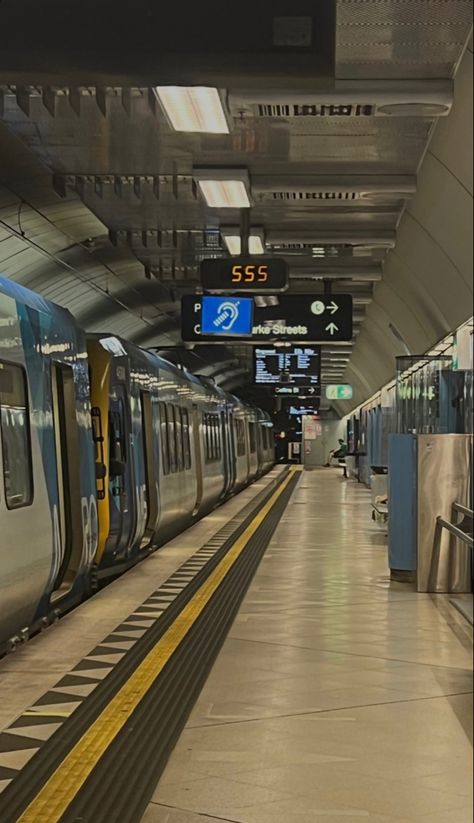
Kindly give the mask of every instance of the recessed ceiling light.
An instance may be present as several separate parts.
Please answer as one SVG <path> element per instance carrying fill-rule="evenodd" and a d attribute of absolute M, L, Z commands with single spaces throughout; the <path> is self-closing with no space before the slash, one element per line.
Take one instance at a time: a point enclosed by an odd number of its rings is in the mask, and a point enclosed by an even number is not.
<path fill-rule="evenodd" d="M 229 252 L 232 255 L 241 255 L 241 239 L 238 227 L 233 227 L 231 228 L 221 228 L 221 234 Z M 257 255 L 266 253 L 263 238 L 263 229 L 257 229 L 253 228 L 250 230 L 249 241 L 249 248 L 248 250 L 250 255 Z"/>
<path fill-rule="evenodd" d="M 228 179 L 230 180 L 202 180 L 198 181 L 199 187 L 208 206 L 212 208 L 250 208 L 250 200 L 245 185 L 242 181 Z"/>
<path fill-rule="evenodd" d="M 193 169 L 193 176 L 208 206 L 212 208 L 230 208 L 239 209 L 250 208 L 251 204 L 250 197 L 250 184 L 247 168 L 212 168 L 198 167 Z"/>
<path fill-rule="evenodd" d="M 228 134 L 230 130 L 223 105 L 217 88 L 203 87 L 158 86 L 156 90 L 158 97 L 171 126 L 175 131 L 201 133 Z"/>
<path fill-rule="evenodd" d="M 241 240 L 240 236 L 234 236 L 228 235 L 223 238 L 231 255 L 241 255 Z M 249 235 L 249 255 L 256 255 L 263 254 L 265 251 L 261 238 L 257 235 Z"/>

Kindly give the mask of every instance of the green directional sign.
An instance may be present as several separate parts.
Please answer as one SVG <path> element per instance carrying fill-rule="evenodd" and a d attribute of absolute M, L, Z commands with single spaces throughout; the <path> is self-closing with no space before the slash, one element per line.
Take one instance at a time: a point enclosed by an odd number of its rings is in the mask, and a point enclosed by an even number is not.
<path fill-rule="evenodd" d="M 348 400 L 352 399 L 353 395 L 353 389 L 351 385 L 347 384 L 332 384 L 325 387 L 326 398 L 330 400 Z"/>

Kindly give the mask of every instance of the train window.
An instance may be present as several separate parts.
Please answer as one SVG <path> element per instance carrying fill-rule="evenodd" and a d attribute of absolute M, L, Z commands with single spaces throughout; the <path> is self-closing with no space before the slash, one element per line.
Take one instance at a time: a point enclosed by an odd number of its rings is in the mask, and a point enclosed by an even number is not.
<path fill-rule="evenodd" d="M 31 457 L 31 446 L 28 399 L 26 375 L 24 369 L 18 366 L 0 362 L 0 420 L 3 462 L 3 471 L 7 509 L 14 509 L 31 505 L 33 501 L 33 487 Z"/>
<path fill-rule="evenodd" d="M 177 406 L 172 408 L 174 408 L 175 426 L 175 437 L 177 460 L 177 467 L 178 471 L 182 471 L 184 467 L 184 448 L 182 432 L 181 409 Z"/>
<path fill-rule="evenodd" d="M 168 432 L 169 462 L 171 473 L 176 473 L 177 469 L 177 460 L 175 434 L 175 423 L 174 406 L 171 404 L 167 404 Z"/>
<path fill-rule="evenodd" d="M 168 475 L 170 472 L 170 466 L 169 453 L 168 438 L 167 411 L 165 403 L 161 402 L 160 401 L 159 406 L 161 441 L 161 443 L 163 475 Z"/>
<path fill-rule="evenodd" d="M 255 453 L 257 448 L 256 437 L 256 424 L 253 422 L 249 422 L 249 432 L 250 452 Z"/>
<path fill-rule="evenodd" d="M 234 422 L 236 423 L 237 441 L 237 455 L 241 456 L 245 455 L 246 451 L 245 440 L 245 431 L 244 420 L 238 419 Z"/>
<path fill-rule="evenodd" d="M 221 456 L 221 447 L 219 429 L 219 417 L 215 414 L 203 414 L 203 427 L 205 446 L 206 463 L 210 463 L 219 460 Z"/>
<path fill-rule="evenodd" d="M 125 426 L 125 409 L 124 400 L 117 388 L 110 400 L 109 417 L 109 482 L 110 492 L 112 496 L 118 496 L 125 491 L 125 480 L 127 457 Z"/>
<path fill-rule="evenodd" d="M 189 414 L 187 409 L 181 409 L 181 417 L 182 431 L 184 455 L 184 466 L 186 470 L 191 468 L 192 463 L 191 458 L 190 426 L 189 423 Z"/>
<path fill-rule="evenodd" d="M 263 450 L 267 450 L 268 449 L 267 428 L 264 426 L 261 427 L 262 437 L 262 442 Z"/>

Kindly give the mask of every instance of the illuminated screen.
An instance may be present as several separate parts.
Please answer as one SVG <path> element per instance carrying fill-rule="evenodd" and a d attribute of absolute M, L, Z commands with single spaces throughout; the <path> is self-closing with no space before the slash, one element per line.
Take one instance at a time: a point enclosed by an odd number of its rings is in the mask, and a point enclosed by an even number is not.
<path fill-rule="evenodd" d="M 254 349 L 255 375 L 255 383 L 262 385 L 281 385 L 288 384 L 310 386 L 320 386 L 321 351 L 319 346 L 295 345 L 290 347 L 259 347 Z"/>
<path fill-rule="evenodd" d="M 288 410 L 288 415 L 293 416 L 299 417 L 305 415 L 318 416 L 318 409 L 313 407 L 299 406 L 295 406 L 291 405 Z"/>

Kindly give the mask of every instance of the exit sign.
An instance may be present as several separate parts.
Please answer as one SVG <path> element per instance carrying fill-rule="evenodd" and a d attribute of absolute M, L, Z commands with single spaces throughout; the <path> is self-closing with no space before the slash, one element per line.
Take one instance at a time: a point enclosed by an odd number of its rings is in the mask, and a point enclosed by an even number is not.
<path fill-rule="evenodd" d="M 353 389 L 351 385 L 347 384 L 334 384 L 330 385 L 327 385 L 325 391 L 327 400 L 348 400 L 352 399 L 353 395 Z"/>

